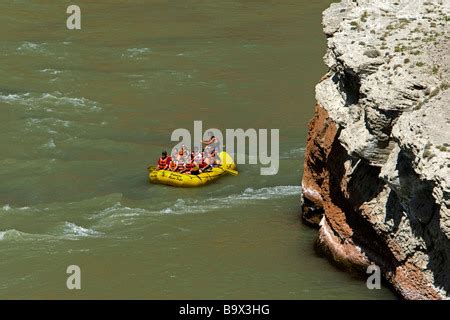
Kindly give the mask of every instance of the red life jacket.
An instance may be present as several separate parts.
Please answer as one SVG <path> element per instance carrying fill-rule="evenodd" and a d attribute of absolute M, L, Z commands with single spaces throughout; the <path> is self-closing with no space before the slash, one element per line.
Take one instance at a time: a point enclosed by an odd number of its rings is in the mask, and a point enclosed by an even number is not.
<path fill-rule="evenodd" d="M 170 163 L 171 159 L 171 157 L 167 156 L 164 160 L 161 156 L 158 161 L 158 166 L 163 167 L 164 167 Z"/>
<path fill-rule="evenodd" d="M 199 166 L 199 168 L 203 168 L 207 166 L 207 165 L 205 161 L 204 152 L 201 152 L 202 157 L 201 158 L 201 162 Z"/>
<path fill-rule="evenodd" d="M 186 164 L 186 168 L 189 170 L 193 169 L 196 165 L 192 160 L 190 163 Z"/>
<path fill-rule="evenodd" d="M 183 161 L 179 161 L 178 164 L 178 170 L 181 170 L 179 171 L 186 169 L 186 165 Z"/>
<path fill-rule="evenodd" d="M 174 161 L 170 161 L 172 162 L 169 162 L 169 167 L 170 169 L 174 169 L 177 165 Z"/>

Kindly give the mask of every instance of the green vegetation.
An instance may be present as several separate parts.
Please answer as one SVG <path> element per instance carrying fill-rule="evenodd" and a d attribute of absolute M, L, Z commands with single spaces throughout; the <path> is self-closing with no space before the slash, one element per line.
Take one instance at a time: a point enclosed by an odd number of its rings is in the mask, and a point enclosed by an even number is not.
<path fill-rule="evenodd" d="M 436 37 L 434 36 L 429 36 L 431 37 L 424 38 L 423 41 L 426 42 L 436 42 Z"/>
<path fill-rule="evenodd" d="M 435 65 L 434 65 L 432 69 L 432 74 L 436 75 L 439 71 L 439 66 Z"/>
<path fill-rule="evenodd" d="M 410 23 L 410 20 L 405 18 L 400 18 L 399 21 L 400 22 L 398 26 L 398 28 L 402 28 L 406 25 Z"/>
<path fill-rule="evenodd" d="M 416 63 L 416 66 L 421 67 L 425 65 L 423 62 L 419 61 Z"/>
<path fill-rule="evenodd" d="M 405 65 L 406 64 L 410 62 L 410 59 L 409 58 L 405 58 L 404 61 Z"/>
<path fill-rule="evenodd" d="M 354 30 L 361 29 L 358 22 L 356 21 L 351 21 L 350 23 L 351 27 L 352 25 L 351 30 Z"/>
<path fill-rule="evenodd" d="M 368 15 L 367 11 L 364 11 L 364 12 L 361 17 L 360 19 L 362 22 L 366 22 L 367 20 Z"/>
<path fill-rule="evenodd" d="M 436 148 L 442 152 L 447 152 L 448 150 L 446 146 L 442 145 L 443 146 L 437 146 Z"/>
<path fill-rule="evenodd" d="M 404 48 L 402 45 L 398 45 L 394 48 L 394 52 L 403 52 Z"/>
<path fill-rule="evenodd" d="M 371 58 L 376 58 L 380 56 L 381 54 L 378 50 L 374 49 L 370 49 L 366 50 L 363 54 L 368 57 Z"/>

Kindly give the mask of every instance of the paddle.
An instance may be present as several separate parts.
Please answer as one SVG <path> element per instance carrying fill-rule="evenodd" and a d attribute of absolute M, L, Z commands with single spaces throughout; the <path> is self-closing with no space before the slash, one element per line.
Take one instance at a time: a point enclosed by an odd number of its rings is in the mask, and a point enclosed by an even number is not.
<path fill-rule="evenodd" d="M 147 168 L 150 172 L 155 170 L 156 168 L 156 166 L 148 166 Z"/>
<path fill-rule="evenodd" d="M 238 171 L 230 169 L 224 168 L 226 167 L 221 166 L 222 169 L 226 172 L 234 176 L 238 176 L 239 172 L 238 174 Z"/>

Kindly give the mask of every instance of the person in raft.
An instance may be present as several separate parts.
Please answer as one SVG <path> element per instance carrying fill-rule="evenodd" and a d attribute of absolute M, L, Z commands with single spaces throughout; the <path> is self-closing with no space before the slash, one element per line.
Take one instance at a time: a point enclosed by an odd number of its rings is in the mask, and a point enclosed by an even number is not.
<path fill-rule="evenodd" d="M 209 154 L 210 161 L 213 166 L 217 166 L 221 164 L 220 163 L 219 151 L 217 147 L 210 150 L 208 154 Z"/>
<path fill-rule="evenodd" d="M 196 175 L 200 173 L 210 171 L 214 167 L 220 165 L 220 161 L 218 155 L 218 149 L 210 147 L 207 151 L 206 147 L 202 152 L 198 152 L 198 147 L 194 147 L 194 151 L 189 154 L 185 146 L 182 146 L 178 152 L 171 157 L 167 155 L 166 151 L 163 152 L 161 157 L 158 161 L 157 170 L 168 170 L 181 173 Z"/>
<path fill-rule="evenodd" d="M 195 161 L 194 160 L 195 155 L 195 151 L 193 151 L 188 155 L 186 165 L 186 171 L 183 173 L 194 174 L 198 174 L 198 169 L 199 169 L 196 165 Z"/>
<path fill-rule="evenodd" d="M 204 151 L 211 152 L 209 151 L 219 147 L 219 139 L 216 137 L 214 135 L 212 131 L 210 131 L 208 132 L 209 138 L 208 140 L 201 140 L 201 143 L 205 145 Z"/>
<path fill-rule="evenodd" d="M 220 165 L 220 160 L 218 156 L 218 149 L 216 148 L 212 149 L 208 152 L 205 147 L 204 155 L 205 154 L 207 154 L 207 156 L 203 158 L 203 162 L 201 167 L 199 171 L 204 172 L 212 170 L 212 168 Z"/>
<path fill-rule="evenodd" d="M 167 169 L 174 172 L 178 172 L 182 173 L 186 172 L 186 166 L 185 155 L 186 151 L 184 145 L 179 151 L 175 148 L 172 152 L 172 158 Z"/>
<path fill-rule="evenodd" d="M 178 157 L 178 171 L 181 173 L 185 173 L 189 171 L 190 170 L 189 166 L 190 160 L 190 155 L 186 147 L 186 146 L 183 145 L 179 152 Z"/>
<path fill-rule="evenodd" d="M 167 155 L 167 151 L 163 151 L 161 156 L 158 161 L 157 166 L 157 170 L 166 170 L 170 167 L 169 166 L 172 159 L 171 157 Z"/>
<path fill-rule="evenodd" d="M 168 170 L 171 171 L 176 172 L 178 169 L 178 164 L 177 159 L 176 161 L 173 157 L 171 161 L 170 161 Z"/>
<path fill-rule="evenodd" d="M 186 168 L 187 170 L 183 173 L 186 173 L 196 175 L 200 173 L 200 167 L 202 163 L 202 154 L 198 152 L 198 147 L 194 147 L 194 149 L 187 158 L 186 161 Z"/>

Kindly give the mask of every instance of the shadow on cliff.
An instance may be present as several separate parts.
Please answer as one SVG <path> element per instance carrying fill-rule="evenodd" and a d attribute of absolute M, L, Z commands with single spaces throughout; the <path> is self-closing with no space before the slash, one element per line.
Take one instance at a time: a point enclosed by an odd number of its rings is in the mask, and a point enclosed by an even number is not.
<path fill-rule="evenodd" d="M 427 267 L 433 274 L 435 286 L 443 288 L 447 293 L 450 289 L 450 242 L 442 230 L 440 224 L 440 209 L 433 194 L 433 182 L 421 180 L 412 167 L 412 160 L 403 150 L 399 154 L 396 168 L 398 172 L 402 197 L 397 203 L 401 204 L 401 208 L 396 208 L 395 211 L 388 207 L 390 215 L 394 221 L 394 225 L 398 228 L 403 214 L 408 217 L 413 234 L 418 238 L 422 239 L 426 247 L 421 247 L 415 249 L 423 251 L 430 257 Z M 389 219 L 387 214 L 386 219 Z M 396 195 L 392 192 L 390 193 Z"/>
<path fill-rule="evenodd" d="M 340 208 L 345 216 L 345 220 L 352 231 L 352 238 L 355 243 L 363 248 L 364 252 L 370 260 L 374 262 L 388 272 L 394 272 L 398 264 L 397 261 L 389 248 L 376 232 L 373 227 L 371 222 L 361 213 L 361 206 L 375 199 L 382 190 L 384 186 L 384 182 L 379 178 L 380 168 L 371 166 L 365 159 L 354 157 L 348 154 L 346 150 L 340 143 L 337 138 L 333 144 L 330 156 L 334 160 L 326 162 L 330 173 L 330 189 L 329 193 L 332 202 Z M 345 164 L 351 162 L 352 172 L 347 172 Z"/>
<path fill-rule="evenodd" d="M 335 73 L 332 78 L 332 80 L 340 89 L 340 93 L 345 93 L 345 105 L 348 106 L 358 103 L 360 98 L 360 88 L 361 84 L 358 76 L 355 72 L 350 69 L 346 69 L 339 73 Z"/>

